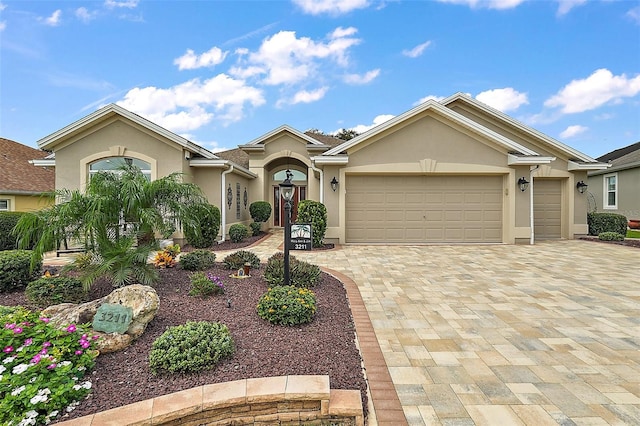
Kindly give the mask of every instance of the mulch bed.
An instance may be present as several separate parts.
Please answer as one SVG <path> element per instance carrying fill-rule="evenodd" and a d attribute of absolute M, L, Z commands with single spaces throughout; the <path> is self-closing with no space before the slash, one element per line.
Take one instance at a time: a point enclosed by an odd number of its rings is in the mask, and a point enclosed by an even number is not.
<path fill-rule="evenodd" d="M 630 239 L 628 238 L 623 241 L 604 241 L 595 236 L 589 236 L 587 237 L 580 237 L 581 240 L 591 241 L 601 243 L 613 244 L 626 246 L 631 247 L 640 248 L 640 239 Z"/>

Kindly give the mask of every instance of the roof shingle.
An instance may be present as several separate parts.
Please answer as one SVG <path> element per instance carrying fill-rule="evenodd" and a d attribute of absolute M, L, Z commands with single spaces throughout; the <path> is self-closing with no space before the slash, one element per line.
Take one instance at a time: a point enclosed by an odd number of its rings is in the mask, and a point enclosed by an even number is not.
<path fill-rule="evenodd" d="M 47 168 L 36 166 L 29 163 L 29 160 L 38 159 L 42 159 L 48 155 L 48 152 L 36 149 L 30 147 L 8 139 L 0 138 L 0 169 L 3 173 L 3 177 L 0 181 L 0 193 L 25 193 L 37 194 L 55 190 L 55 175 L 54 168 Z"/>

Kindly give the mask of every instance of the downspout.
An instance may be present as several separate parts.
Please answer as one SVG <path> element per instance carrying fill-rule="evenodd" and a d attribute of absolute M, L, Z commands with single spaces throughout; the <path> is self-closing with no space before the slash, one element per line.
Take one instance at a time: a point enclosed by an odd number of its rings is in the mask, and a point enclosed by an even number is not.
<path fill-rule="evenodd" d="M 320 184 L 320 200 L 319 198 L 320 203 L 324 204 L 324 175 L 323 170 L 316 167 L 315 166 L 313 161 L 312 160 L 311 166 L 312 170 L 319 172 Z"/>
<path fill-rule="evenodd" d="M 232 163 L 229 168 L 221 173 L 221 231 L 221 235 L 222 235 L 221 239 L 218 243 L 222 243 L 225 241 L 226 217 L 226 202 L 225 198 L 226 190 L 226 174 L 230 173 L 235 169 Z"/>
<path fill-rule="evenodd" d="M 534 233 L 534 195 L 533 172 L 539 168 L 539 164 L 534 167 L 530 167 L 530 227 L 531 231 L 530 236 L 530 244 L 533 245 L 535 240 Z"/>

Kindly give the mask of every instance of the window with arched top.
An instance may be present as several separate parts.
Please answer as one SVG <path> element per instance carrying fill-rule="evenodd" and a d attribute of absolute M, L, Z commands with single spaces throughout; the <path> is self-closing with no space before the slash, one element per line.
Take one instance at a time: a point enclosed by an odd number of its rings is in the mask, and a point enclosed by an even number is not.
<path fill-rule="evenodd" d="M 292 181 L 306 181 L 307 177 L 306 173 L 296 170 L 289 170 L 292 174 Z M 286 178 L 286 174 L 287 170 L 281 170 L 273 174 L 273 181 L 284 181 Z"/>
<path fill-rule="evenodd" d="M 94 174 L 103 171 L 107 171 L 115 173 L 119 173 L 124 165 L 135 166 L 139 168 L 147 179 L 151 181 L 151 165 L 143 160 L 127 157 L 111 157 L 103 159 L 94 162 L 89 165 L 89 174 L 90 178 Z"/>

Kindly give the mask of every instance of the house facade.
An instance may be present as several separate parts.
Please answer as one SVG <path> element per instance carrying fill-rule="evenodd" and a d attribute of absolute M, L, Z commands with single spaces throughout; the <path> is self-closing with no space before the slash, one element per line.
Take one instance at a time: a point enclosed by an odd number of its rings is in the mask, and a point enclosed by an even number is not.
<path fill-rule="evenodd" d="M 44 166 L 56 166 L 56 188 L 82 189 L 93 172 L 106 169 L 118 161 L 132 161 L 153 179 L 178 171 L 201 187 L 207 198 L 221 209 L 223 239 L 232 223 L 250 223 L 249 206 L 253 201 L 266 200 L 275 208 L 268 227 L 282 226 L 284 212 L 279 187 L 289 169 L 296 188 L 294 203 L 311 198 L 325 204 L 328 214 L 326 241 L 340 243 L 382 243 L 389 244 L 418 243 L 533 243 L 539 239 L 571 238 L 587 233 L 587 197 L 577 189 L 577 182 L 586 181 L 588 171 L 605 170 L 608 166 L 459 92 L 440 102 L 430 100 L 346 142 L 330 137 L 301 132 L 287 125 L 283 125 L 235 149 L 215 154 L 117 105 L 109 105 L 40 140 L 39 148 L 53 152 L 55 157 L 35 163 Z"/>
<path fill-rule="evenodd" d="M 30 160 L 45 158 L 49 153 L 41 151 L 8 139 L 0 138 L 0 168 L 3 172 L 3 177 L 0 181 L 0 211 L 11 211 L 24 212 L 37 210 L 52 204 L 54 198 L 44 195 L 54 190 L 54 182 L 55 178 L 53 168 L 45 168 L 34 166 Z"/>
<path fill-rule="evenodd" d="M 593 170 L 588 173 L 588 188 L 593 197 L 594 208 L 598 211 L 622 214 L 630 220 L 640 220 L 640 142 L 610 152 L 601 156 L 596 160 L 609 164 L 610 168 L 603 170 Z"/>

